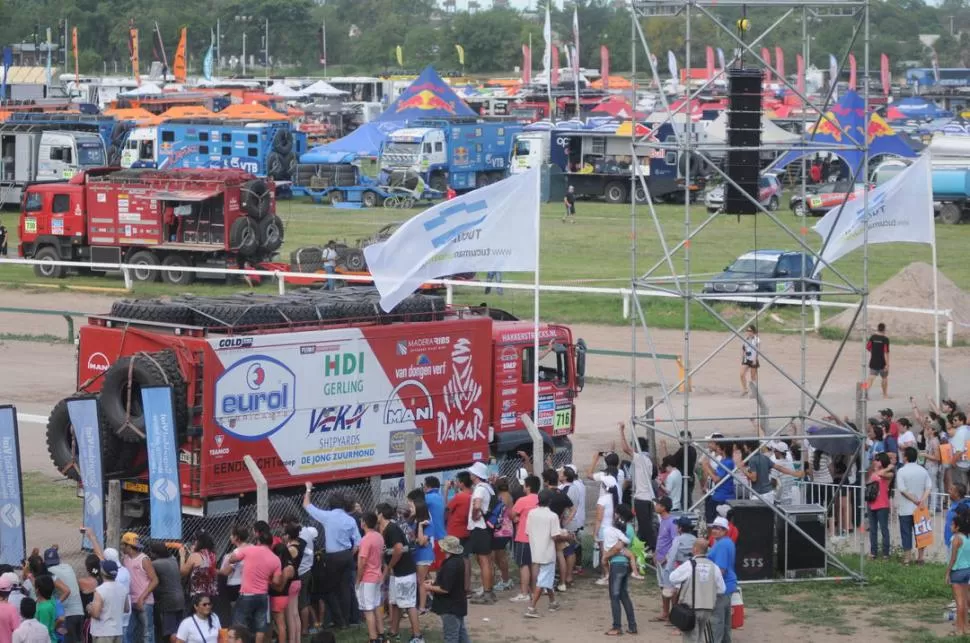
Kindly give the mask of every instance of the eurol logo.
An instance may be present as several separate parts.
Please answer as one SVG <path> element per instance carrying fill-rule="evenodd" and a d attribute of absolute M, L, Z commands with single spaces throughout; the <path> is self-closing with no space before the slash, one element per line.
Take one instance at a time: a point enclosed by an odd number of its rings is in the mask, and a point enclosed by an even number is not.
<path fill-rule="evenodd" d="M 296 379 L 294 373 L 285 364 L 271 357 L 260 355 L 252 355 L 236 362 L 227 368 L 217 380 L 215 388 L 215 423 L 227 433 L 243 440 L 255 440 L 267 437 L 283 427 L 295 414 Z"/>

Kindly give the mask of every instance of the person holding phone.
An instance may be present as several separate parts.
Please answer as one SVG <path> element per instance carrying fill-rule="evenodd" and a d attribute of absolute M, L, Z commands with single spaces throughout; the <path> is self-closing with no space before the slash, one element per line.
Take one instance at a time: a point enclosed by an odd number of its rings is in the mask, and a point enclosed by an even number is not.
<path fill-rule="evenodd" d="M 419 615 L 427 614 L 427 591 L 425 584 L 430 567 L 434 561 L 435 557 L 430 515 L 422 488 L 416 488 L 408 494 L 407 499 L 409 513 L 408 527 L 414 535 L 415 547 L 412 552 L 417 571 L 419 599 Z"/>

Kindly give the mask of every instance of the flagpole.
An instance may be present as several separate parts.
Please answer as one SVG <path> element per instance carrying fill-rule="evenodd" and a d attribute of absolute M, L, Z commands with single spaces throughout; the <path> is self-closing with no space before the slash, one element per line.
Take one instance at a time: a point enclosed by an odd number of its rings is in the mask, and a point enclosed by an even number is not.
<path fill-rule="evenodd" d="M 938 406 L 941 401 L 941 391 L 940 374 L 941 370 L 940 357 L 940 339 L 938 309 L 938 280 L 937 253 L 935 227 L 932 210 L 930 210 L 930 225 L 933 232 L 933 241 L 931 245 L 931 258 L 933 273 L 932 277 L 933 299 L 934 351 L 935 399 Z M 926 171 L 926 178 L 928 193 L 932 195 L 932 172 Z"/>
<path fill-rule="evenodd" d="M 573 29 L 574 33 L 573 69 L 574 75 L 576 108 L 575 106 L 575 118 L 581 121 L 579 75 L 580 77 L 579 47 L 578 10 L 578 5 L 574 5 Z"/>
<path fill-rule="evenodd" d="M 536 207 L 534 225 L 535 242 L 534 247 L 535 258 L 534 275 L 534 294 L 533 298 L 534 310 L 533 329 L 534 333 L 533 384 L 533 416 L 535 425 L 539 429 L 539 417 L 538 413 L 540 384 L 539 375 L 540 342 L 539 313 L 540 299 L 539 292 L 540 274 L 540 261 L 539 257 L 540 247 L 540 221 L 541 197 L 536 199 Z M 536 170 L 537 195 L 541 195 L 541 164 Z M 533 454 L 533 458 L 537 458 L 537 454 Z"/>

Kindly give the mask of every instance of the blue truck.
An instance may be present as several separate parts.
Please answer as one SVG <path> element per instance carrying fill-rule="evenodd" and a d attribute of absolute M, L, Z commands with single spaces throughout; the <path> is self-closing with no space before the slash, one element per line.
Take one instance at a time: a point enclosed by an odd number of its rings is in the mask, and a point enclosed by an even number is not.
<path fill-rule="evenodd" d="M 129 134 L 134 127 L 134 123 L 116 119 L 110 116 L 84 114 L 60 113 L 55 112 L 47 113 L 13 112 L 7 122 L 12 124 L 41 126 L 45 129 L 97 133 L 104 144 L 107 165 L 120 165 L 122 151 Z"/>
<path fill-rule="evenodd" d="M 278 182 L 292 180 L 299 156 L 306 151 L 307 143 L 306 135 L 296 130 L 289 122 L 275 123 L 251 123 L 193 119 L 168 121 L 157 126 L 135 128 L 127 138 L 121 156 L 121 167 L 155 167 L 163 169 L 184 168 L 241 169 L 261 177 L 269 177 Z"/>
<path fill-rule="evenodd" d="M 450 187 L 458 193 L 493 183 L 507 176 L 512 142 L 523 127 L 514 123 L 471 120 L 428 120 L 414 122 L 389 134 L 381 149 L 379 162 L 381 172 L 387 174 L 405 171 L 416 172 L 433 191 L 444 193 Z"/>
<path fill-rule="evenodd" d="M 934 156 L 931 173 L 934 210 L 940 222 L 947 224 L 956 224 L 970 218 L 970 163 L 965 159 L 958 160 L 942 158 L 938 159 Z M 892 159 L 882 162 L 873 173 L 876 186 L 883 184 L 907 167 L 909 160 L 899 159 Z"/>

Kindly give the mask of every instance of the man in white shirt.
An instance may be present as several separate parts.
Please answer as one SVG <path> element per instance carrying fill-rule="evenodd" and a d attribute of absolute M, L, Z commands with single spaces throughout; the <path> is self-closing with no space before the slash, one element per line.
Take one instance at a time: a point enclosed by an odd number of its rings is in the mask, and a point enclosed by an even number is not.
<path fill-rule="evenodd" d="M 334 240 L 329 240 L 327 244 L 322 251 L 322 259 L 324 271 L 329 275 L 335 274 L 337 257 L 336 244 Z M 335 290 L 337 285 L 336 279 L 327 279 L 325 289 L 330 290 Z"/>
<path fill-rule="evenodd" d="M 928 498 L 932 490 L 932 482 L 928 473 L 925 468 L 917 463 L 918 453 L 915 447 L 911 446 L 903 450 L 904 465 L 896 473 L 896 495 L 901 541 L 903 552 L 903 565 L 909 565 L 913 546 L 914 526 L 914 519 L 913 515 L 917 507 L 925 507 Z M 925 550 L 921 547 L 918 551 L 918 561 L 922 563 Z"/>
<path fill-rule="evenodd" d="M 698 538 L 693 545 L 693 558 L 670 572 L 669 580 L 672 585 L 679 588 L 679 601 L 693 607 L 695 616 L 695 626 L 693 630 L 683 633 L 683 641 L 700 643 L 707 640 L 706 634 L 716 600 L 718 595 L 723 595 L 726 591 L 726 585 L 720 568 L 707 557 L 708 545 L 706 540 Z"/>
<path fill-rule="evenodd" d="M 22 599 L 20 610 L 21 623 L 14 631 L 12 635 L 12 643 L 50 643 L 50 634 L 46 626 L 35 619 L 36 611 L 36 604 L 34 600 L 28 597 Z"/>
<path fill-rule="evenodd" d="M 525 527 L 529 540 L 533 573 L 536 580 L 531 603 L 525 615 L 529 618 L 538 618 L 537 604 L 544 590 L 550 598 L 549 611 L 554 612 L 561 608 L 555 597 L 555 572 L 557 556 L 556 543 L 568 540 L 568 534 L 561 529 L 559 517 L 549 509 L 549 504 L 556 491 L 545 489 L 539 493 L 537 507 L 529 512 Z"/>
<path fill-rule="evenodd" d="M 581 542 L 581 536 L 585 523 L 585 498 L 586 492 L 584 482 L 578 477 L 578 473 L 574 465 L 570 464 L 564 466 L 560 471 L 560 490 L 565 492 L 571 502 L 574 509 L 572 516 L 564 526 L 567 531 L 574 537 L 574 541 L 567 545 L 563 552 L 566 563 L 566 571 L 564 581 L 567 586 L 572 583 L 577 561 L 582 561 Z"/>
<path fill-rule="evenodd" d="M 653 503 L 655 499 L 655 494 L 653 486 L 653 478 L 654 466 L 648 452 L 649 445 L 647 439 L 643 437 L 637 437 L 639 449 L 636 453 L 630 446 L 625 434 L 625 424 L 620 421 L 619 426 L 621 447 L 624 453 L 632 458 L 633 501 L 637 524 L 637 537 L 646 544 L 647 548 L 653 550 L 656 546 L 656 532 L 654 528 L 653 511 Z"/>
<path fill-rule="evenodd" d="M 663 470 L 666 474 L 663 485 L 666 496 L 672 500 L 672 512 L 680 512 L 682 508 L 683 484 L 683 476 L 677 467 L 673 456 L 668 456 L 663 459 L 662 464 Z"/>
<path fill-rule="evenodd" d="M 467 526 L 469 533 L 469 547 L 471 554 L 475 556 L 478 562 L 481 572 L 483 596 L 472 598 L 471 602 L 481 604 L 494 604 L 497 600 L 493 590 L 492 539 L 492 532 L 486 524 L 486 516 L 490 506 L 494 491 L 488 482 L 489 473 L 486 465 L 482 462 L 476 462 L 467 470 L 471 477 L 473 485 L 471 504 L 467 521 Z"/>

